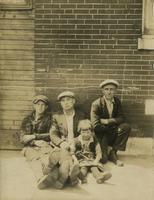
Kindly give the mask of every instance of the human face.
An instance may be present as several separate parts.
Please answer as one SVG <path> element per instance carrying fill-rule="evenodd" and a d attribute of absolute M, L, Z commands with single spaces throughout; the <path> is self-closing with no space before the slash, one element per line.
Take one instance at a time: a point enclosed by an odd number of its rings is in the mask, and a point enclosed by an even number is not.
<path fill-rule="evenodd" d="M 41 115 L 39 114 L 43 114 L 47 107 L 47 106 L 44 102 L 40 100 L 41 101 L 38 101 L 35 105 L 34 103 L 34 108 L 36 112 L 36 114 Z"/>
<path fill-rule="evenodd" d="M 60 101 L 62 107 L 64 111 L 73 110 L 74 109 L 75 99 L 70 97 L 62 97 Z"/>
<path fill-rule="evenodd" d="M 80 132 L 83 140 L 88 141 L 92 136 L 92 134 L 91 127 L 83 127 L 85 128 L 81 128 Z"/>
<path fill-rule="evenodd" d="M 102 92 L 106 99 L 108 100 L 112 100 L 116 92 L 117 88 L 116 86 L 112 84 L 109 84 L 107 85 L 102 88 Z"/>

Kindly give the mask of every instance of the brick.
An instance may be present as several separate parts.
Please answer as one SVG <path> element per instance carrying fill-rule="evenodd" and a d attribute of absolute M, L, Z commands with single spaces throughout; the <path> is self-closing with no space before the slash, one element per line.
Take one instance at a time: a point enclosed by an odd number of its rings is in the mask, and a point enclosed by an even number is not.
<path fill-rule="evenodd" d="M 102 24 L 104 25 L 100 24 L 95 25 L 94 23 L 93 28 L 94 29 L 104 29 L 102 30 L 107 29 L 108 29 L 109 26 L 107 25 Z"/>
<path fill-rule="evenodd" d="M 56 9 L 52 10 L 52 13 L 57 14 L 63 14 L 64 12 L 64 10 L 60 9 Z"/>
<path fill-rule="evenodd" d="M 51 3 L 51 0 L 37 0 L 37 3 Z"/>
<path fill-rule="evenodd" d="M 44 19 L 48 18 L 52 19 L 50 18 L 54 19 L 52 18 L 56 19 L 55 18 L 59 19 L 59 15 L 53 14 L 45 14 L 44 17 Z"/>
<path fill-rule="evenodd" d="M 108 9 L 110 6 L 110 4 L 94 4 L 94 8 L 97 9 L 103 9 L 101 8 Z"/>
<path fill-rule="evenodd" d="M 92 40 L 85 40 L 84 43 L 87 44 L 100 44 L 99 40 L 94 40 L 90 39 Z"/>
<path fill-rule="evenodd" d="M 77 29 L 92 29 L 92 25 L 77 25 Z"/>
<path fill-rule="evenodd" d="M 84 20 L 68 20 L 68 24 L 84 24 Z"/>
<path fill-rule="evenodd" d="M 48 10 L 49 8 L 51 13 L 52 10 L 50 9 L 56 9 L 60 8 L 60 5 L 58 4 L 44 4 L 44 8 L 45 10 L 43 11 L 47 12 Z"/>
<path fill-rule="evenodd" d="M 91 39 L 93 37 L 90 35 L 82 34 L 80 35 L 76 35 L 76 38 L 79 39 Z"/>
<path fill-rule="evenodd" d="M 92 0 L 85 0 L 85 3 L 102 3 L 102 1 L 100 0 L 94 0 L 96 1 Z M 103 3 L 117 3 L 117 0 L 103 0 Z"/>
<path fill-rule="evenodd" d="M 80 3 L 80 4 L 84 3 L 84 0 L 68 0 L 69 3 Z"/>
<path fill-rule="evenodd" d="M 77 14 L 88 14 L 89 12 L 89 10 L 87 9 L 78 9 L 74 10 L 74 13 Z"/>
<path fill-rule="evenodd" d="M 77 19 L 92 19 L 92 15 L 78 15 L 80 14 L 76 15 L 77 17 Z"/>
<path fill-rule="evenodd" d="M 94 13 L 93 18 L 96 19 L 110 19 L 111 16 L 110 15 L 106 15 L 100 14 L 102 15 L 95 15 Z M 115 17 L 115 16 L 114 15 L 114 17 Z"/>
<path fill-rule="evenodd" d="M 78 39 L 74 40 L 72 39 L 67 41 L 69 42 L 67 43 L 78 44 L 83 44 L 83 40 L 76 40 Z"/>
<path fill-rule="evenodd" d="M 91 9 L 90 12 L 90 14 L 97 14 L 97 10 L 95 9 Z"/>
<path fill-rule="evenodd" d="M 64 14 L 62 15 L 60 15 L 60 19 L 71 19 L 75 18 L 75 15 L 69 14 L 70 15 L 66 14 L 68 15 Z"/>
<path fill-rule="evenodd" d="M 72 9 L 76 8 L 76 4 L 70 4 L 66 3 L 68 4 L 61 4 L 61 8 L 64 8 L 65 10 L 68 9 Z"/>
<path fill-rule="evenodd" d="M 59 25 L 59 29 L 65 29 L 70 30 L 71 29 L 75 29 L 75 25 L 71 24 L 61 24 L 63 25 Z"/>
<path fill-rule="evenodd" d="M 112 4 L 111 3 L 110 8 L 115 9 L 126 9 L 127 4 Z"/>
<path fill-rule="evenodd" d="M 93 5 L 91 4 L 77 4 L 77 8 L 80 9 L 85 9 L 85 8 L 89 9 L 93 8 Z"/>
<path fill-rule="evenodd" d="M 51 20 L 50 20 L 39 19 L 34 21 L 38 24 L 50 24 L 51 22 Z"/>
<path fill-rule="evenodd" d="M 107 20 L 109 19 L 105 20 L 101 20 L 101 23 L 104 24 L 117 24 L 118 22 L 119 21 L 115 19 L 111 20 Z"/>
<path fill-rule="evenodd" d="M 104 49 L 106 47 L 103 45 L 91 45 L 90 43 L 89 48 L 90 49 Z"/>
<path fill-rule="evenodd" d="M 85 24 L 100 24 L 101 22 L 101 20 L 85 20 Z"/>
<path fill-rule="evenodd" d="M 76 58 L 79 59 L 91 59 L 92 56 L 90 55 L 76 55 Z"/>
<path fill-rule="evenodd" d="M 53 3 L 60 3 L 58 4 L 63 3 L 67 3 L 67 0 L 53 0 Z"/>
<path fill-rule="evenodd" d="M 73 10 L 68 10 L 70 9 L 64 11 L 66 15 L 67 14 L 72 14 L 73 12 Z"/>
<path fill-rule="evenodd" d="M 115 10 L 109 10 L 111 9 L 103 10 L 105 9 L 101 10 L 98 10 L 98 14 L 114 14 L 115 12 Z"/>
<path fill-rule="evenodd" d="M 52 22 L 52 24 L 67 24 L 67 20 L 62 19 L 64 20 L 57 20 L 53 19 Z"/>

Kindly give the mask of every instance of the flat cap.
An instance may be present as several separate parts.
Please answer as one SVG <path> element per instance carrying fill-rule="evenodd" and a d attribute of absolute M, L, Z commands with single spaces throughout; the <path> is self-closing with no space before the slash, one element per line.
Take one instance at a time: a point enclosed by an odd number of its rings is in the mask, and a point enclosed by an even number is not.
<path fill-rule="evenodd" d="M 39 101 L 41 101 L 45 103 L 45 104 L 49 104 L 49 100 L 46 96 L 42 95 L 38 95 L 34 97 L 33 102 L 35 104 Z"/>
<path fill-rule="evenodd" d="M 119 85 L 119 83 L 115 80 L 111 79 L 108 79 L 104 80 L 102 83 L 101 81 L 100 88 L 101 88 L 105 86 L 106 85 L 112 84 L 116 86 L 117 88 Z"/>
<path fill-rule="evenodd" d="M 60 93 L 57 98 L 59 102 L 61 99 L 61 98 L 66 97 L 68 97 L 75 98 L 75 94 L 73 92 L 69 91 L 65 91 L 61 93 Z"/>

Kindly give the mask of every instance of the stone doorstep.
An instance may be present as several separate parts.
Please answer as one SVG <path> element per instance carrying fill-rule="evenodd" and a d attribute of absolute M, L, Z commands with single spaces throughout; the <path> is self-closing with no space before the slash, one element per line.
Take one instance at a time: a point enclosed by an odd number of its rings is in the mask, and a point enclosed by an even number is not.
<path fill-rule="evenodd" d="M 154 155 L 154 139 L 152 138 L 144 138 L 130 137 L 128 140 L 127 144 L 126 151 L 122 152 L 124 151 L 119 151 L 119 154 L 124 155 L 135 155 L 133 156 L 142 155 L 147 155 L 151 156 Z"/>

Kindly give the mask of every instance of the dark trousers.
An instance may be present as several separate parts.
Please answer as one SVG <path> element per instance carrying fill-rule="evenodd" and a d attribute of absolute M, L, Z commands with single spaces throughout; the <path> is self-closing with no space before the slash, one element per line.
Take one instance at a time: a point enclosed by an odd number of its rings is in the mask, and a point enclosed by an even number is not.
<path fill-rule="evenodd" d="M 96 136 L 101 146 L 102 154 L 102 161 L 103 163 L 107 162 L 108 158 L 108 146 L 111 146 L 113 150 L 117 151 L 119 150 L 124 151 L 126 148 L 126 146 L 129 135 L 131 129 L 129 124 L 125 123 L 123 123 L 118 126 L 110 126 L 106 127 L 106 129 L 101 128 L 101 126 L 96 129 L 94 129 Z"/>

